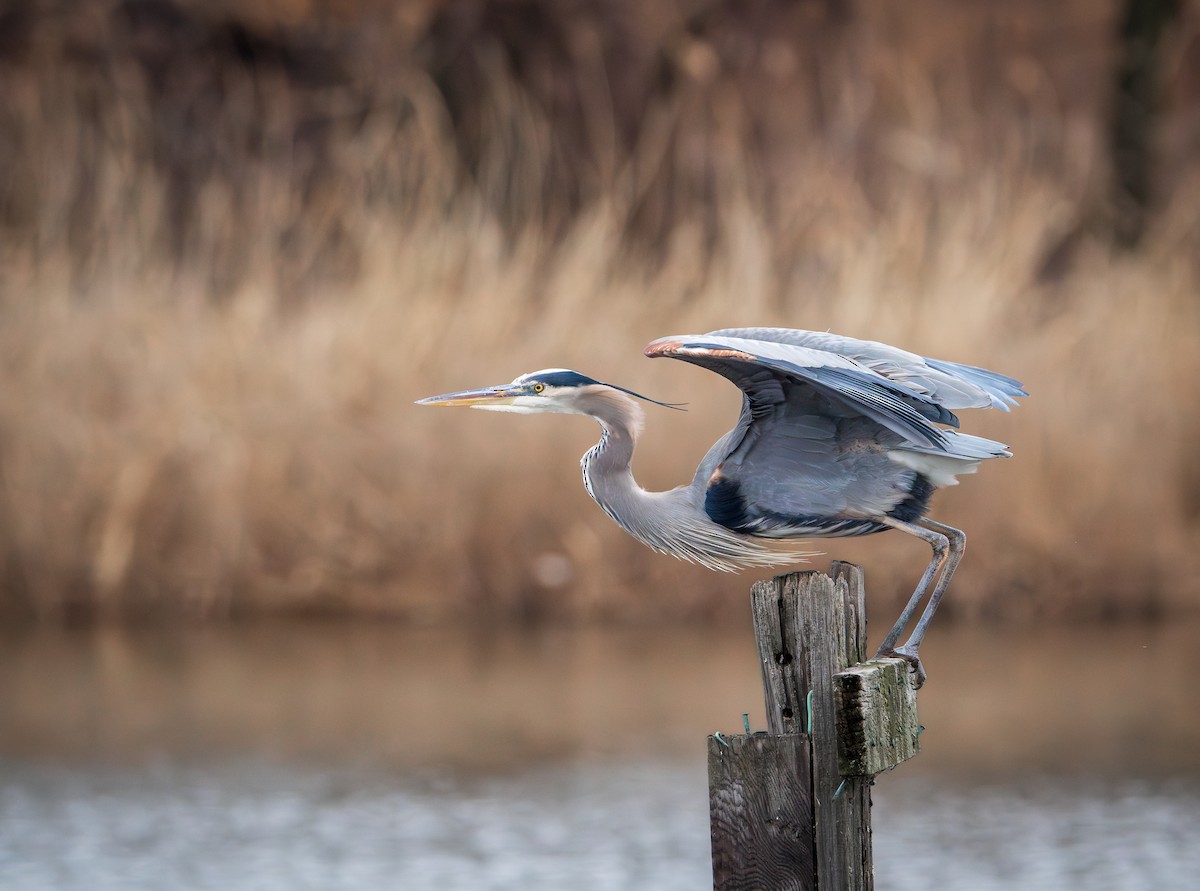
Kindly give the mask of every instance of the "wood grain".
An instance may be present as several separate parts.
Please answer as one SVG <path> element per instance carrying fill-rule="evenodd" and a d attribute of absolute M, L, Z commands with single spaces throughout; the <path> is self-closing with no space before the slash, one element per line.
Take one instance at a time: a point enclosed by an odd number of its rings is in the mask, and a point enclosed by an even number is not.
<path fill-rule="evenodd" d="M 798 734 L 774 735 L 760 733 L 708 739 L 708 759 L 713 876 L 714 888 L 723 891 L 746 891 L 766 889 L 814 889 L 816 873 L 812 815 L 807 770 L 809 758 L 807 737 Z"/>

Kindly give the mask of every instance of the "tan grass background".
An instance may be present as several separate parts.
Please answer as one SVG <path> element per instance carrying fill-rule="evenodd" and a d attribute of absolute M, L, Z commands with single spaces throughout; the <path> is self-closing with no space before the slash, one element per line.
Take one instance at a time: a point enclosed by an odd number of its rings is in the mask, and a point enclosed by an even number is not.
<path fill-rule="evenodd" d="M 1005 372 L 1024 380 L 1033 396 L 1014 414 L 965 412 L 963 428 L 1009 442 L 1016 454 L 936 499 L 935 516 L 966 529 L 972 542 L 946 610 L 965 618 L 1141 616 L 1196 606 L 1200 587 L 1200 307 L 1198 17 L 1190 9 L 1164 49 L 1164 113 L 1157 154 L 1162 196 L 1153 228 L 1137 253 L 1115 253 L 1104 237 L 1106 91 L 1116 4 L 877 2 L 808 4 L 432 3 L 264 4 L 251 16 L 235 5 L 141 2 L 23 6 L 0 22 L 4 92 L 0 147 L 0 604 L 11 613 L 43 617 L 177 615 L 214 618 L 259 611 L 380 613 L 433 622 L 450 619 L 685 620 L 740 616 L 748 579 L 710 574 L 644 550 L 613 526 L 585 495 L 575 462 L 597 433 L 584 419 L 418 410 L 413 399 L 560 365 L 693 407 L 686 415 L 654 410 L 634 470 L 648 488 L 684 483 L 709 443 L 737 417 L 737 392 L 695 368 L 643 361 L 640 348 L 653 337 L 741 324 L 827 328 Z M 877 609 L 902 599 L 928 556 L 918 544 L 882 536 L 829 546 L 830 554 L 866 563 Z"/>

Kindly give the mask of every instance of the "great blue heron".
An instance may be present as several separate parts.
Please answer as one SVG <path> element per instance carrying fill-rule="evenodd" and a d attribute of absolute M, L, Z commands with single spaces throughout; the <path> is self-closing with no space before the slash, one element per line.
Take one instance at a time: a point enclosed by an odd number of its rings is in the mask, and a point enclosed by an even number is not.
<path fill-rule="evenodd" d="M 1010 455 L 1003 443 L 943 428 L 960 426 L 953 409 L 995 407 L 1007 411 L 1025 392 L 1013 378 L 972 366 L 923 357 L 884 344 L 819 332 L 773 328 L 742 328 L 656 339 L 645 348 L 645 356 L 679 358 L 727 377 L 743 391 L 742 411 L 735 427 L 711 447 L 689 483 L 666 492 L 648 492 L 635 483 L 629 466 L 644 414 L 635 398 L 677 408 L 566 369 L 549 369 L 520 375 L 512 383 L 421 399 L 419 403 L 526 413 L 551 412 L 587 415 L 600 422 L 602 439 L 581 458 L 587 493 L 628 533 L 653 549 L 721 571 L 793 563 L 807 555 L 765 546 L 762 539 L 856 536 L 896 529 L 921 538 L 934 552 L 906 606 L 878 652 L 907 658 L 924 681 L 918 650 L 965 548 L 965 533 L 924 517 L 934 490 L 957 483 L 957 475 L 974 472 L 983 459 Z M 895 645 L 932 583 L 929 601 L 906 643 Z"/>

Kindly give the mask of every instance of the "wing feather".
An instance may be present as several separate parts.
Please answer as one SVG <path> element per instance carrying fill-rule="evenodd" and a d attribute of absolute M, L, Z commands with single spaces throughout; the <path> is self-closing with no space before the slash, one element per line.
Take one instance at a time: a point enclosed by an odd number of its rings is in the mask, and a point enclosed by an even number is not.
<path fill-rule="evenodd" d="M 830 353 L 850 359 L 882 376 L 922 393 L 946 409 L 995 407 L 1006 411 L 1016 403 L 1016 397 L 1028 396 L 1019 381 L 1008 376 L 973 366 L 924 357 L 880 342 L 864 340 L 823 332 L 781 328 L 730 328 L 717 330 L 707 335 L 756 341 Z"/>
<path fill-rule="evenodd" d="M 935 422 L 957 425 L 957 418 L 927 394 L 884 376 L 847 357 L 823 350 L 775 342 L 714 335 L 688 335 L 655 340 L 646 349 L 646 355 L 652 357 L 666 356 L 698 364 L 724 376 L 743 389 L 749 400 L 752 417 L 771 410 L 783 396 L 783 391 L 772 375 L 807 384 L 842 406 L 870 418 L 914 444 L 946 450 L 947 439 Z"/>

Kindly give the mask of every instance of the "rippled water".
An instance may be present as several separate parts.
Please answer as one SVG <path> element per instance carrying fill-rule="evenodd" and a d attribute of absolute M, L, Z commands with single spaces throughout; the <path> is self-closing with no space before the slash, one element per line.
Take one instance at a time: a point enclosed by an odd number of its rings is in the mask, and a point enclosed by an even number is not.
<path fill-rule="evenodd" d="M 642 762 L 566 764 L 499 777 L 408 777 L 369 770 L 307 770 L 249 763 L 203 767 L 160 764 L 132 770 L 6 764 L 0 803 L 0 887 L 7 889 L 369 889 L 698 889 L 711 886 L 704 772 L 698 764 Z M 886 778 L 876 789 L 874 819 L 877 889 L 1184 889 L 1200 885 L 1200 788 L 1196 783 L 1044 779 L 1003 786 Z"/>
<path fill-rule="evenodd" d="M 0 889 L 264 889 L 698 889 L 710 886 L 704 734 L 738 727 L 743 710 L 759 725 L 757 668 L 748 636 L 700 630 L 548 633 L 478 637 L 382 628 L 287 626 L 190 632 L 23 633 L 10 636 L 0 654 Z M 878 889 L 1200 889 L 1200 698 L 1183 679 L 1196 676 L 1193 629 L 1161 629 L 1060 632 L 1020 641 L 1019 660 L 1002 660 L 1016 641 L 947 628 L 929 641 L 930 682 L 921 695 L 924 753 L 876 783 L 873 820 Z"/>

